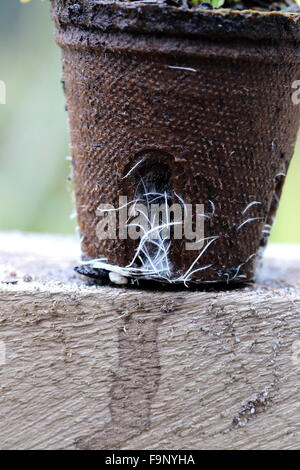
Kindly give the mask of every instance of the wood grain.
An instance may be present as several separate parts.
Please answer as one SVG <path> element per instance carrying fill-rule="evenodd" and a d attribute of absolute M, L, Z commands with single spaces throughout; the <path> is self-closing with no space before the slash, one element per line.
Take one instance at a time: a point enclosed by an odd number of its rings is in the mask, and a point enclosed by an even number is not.
<path fill-rule="evenodd" d="M 6 357 L 0 364 L 0 449 L 295 449 L 299 448 L 300 336 L 300 249 L 296 247 L 272 247 L 268 250 L 264 268 L 256 285 L 228 291 L 179 291 L 169 292 L 96 286 L 72 271 L 79 259 L 78 244 L 75 238 L 4 233 L 0 237 L 0 344 L 5 345 Z"/>

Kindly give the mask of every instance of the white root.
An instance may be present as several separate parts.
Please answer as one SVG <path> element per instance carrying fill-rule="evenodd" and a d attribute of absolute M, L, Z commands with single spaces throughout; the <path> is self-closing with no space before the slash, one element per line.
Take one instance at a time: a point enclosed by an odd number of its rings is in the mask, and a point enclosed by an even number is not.
<path fill-rule="evenodd" d="M 254 218 L 249 218 L 244 221 L 237 227 L 237 231 L 241 229 L 242 227 L 251 222 L 256 221 L 263 220 L 263 218 L 261 217 L 252 217 Z"/>
<path fill-rule="evenodd" d="M 130 263 L 125 267 L 121 267 L 109 264 L 106 258 L 100 258 L 82 263 L 97 269 L 103 269 L 109 272 L 109 277 L 112 282 L 119 285 L 124 285 L 128 282 L 128 278 L 164 281 L 170 283 L 184 283 L 185 285 L 192 280 L 192 276 L 196 273 L 210 268 L 212 264 L 201 266 L 197 265 L 204 254 L 211 244 L 220 237 L 216 236 L 204 238 L 198 242 L 207 241 L 206 245 L 201 250 L 184 274 L 178 277 L 173 276 L 170 260 L 170 250 L 173 242 L 165 236 L 166 230 L 183 222 L 170 221 L 170 218 L 168 202 L 170 198 L 166 191 L 163 193 L 151 188 L 147 188 L 145 182 L 141 179 L 141 184 L 143 188 L 143 194 L 137 194 L 135 199 L 122 206 L 122 207 L 131 206 L 131 212 L 126 224 L 127 228 L 132 227 L 136 227 L 142 234 L 137 247 Z M 139 208 L 137 212 L 135 205 L 139 202 L 145 202 L 148 210 L 154 201 L 160 201 L 164 202 L 165 212 L 165 220 L 162 224 L 154 218 L 149 217 L 149 211 L 144 212 Z M 137 213 L 138 212 L 146 219 L 148 229 L 146 231 L 144 226 L 134 221 L 130 223 L 130 218 Z M 183 198 L 175 194 L 185 211 L 186 209 Z M 143 161 L 141 160 L 127 173 L 126 177 Z M 213 202 L 209 201 L 212 208 L 211 217 L 215 212 L 215 206 Z M 103 212 L 111 210 L 120 210 L 121 208 L 104 210 Z"/>
<path fill-rule="evenodd" d="M 193 68 L 180 66 L 170 66 L 169 64 L 168 68 L 171 69 L 175 69 L 182 70 L 186 71 L 197 72 L 197 70 Z"/>
<path fill-rule="evenodd" d="M 262 203 L 258 201 L 254 201 L 250 203 L 249 203 L 242 212 L 242 214 L 245 214 L 249 209 L 255 205 L 261 205 Z"/>

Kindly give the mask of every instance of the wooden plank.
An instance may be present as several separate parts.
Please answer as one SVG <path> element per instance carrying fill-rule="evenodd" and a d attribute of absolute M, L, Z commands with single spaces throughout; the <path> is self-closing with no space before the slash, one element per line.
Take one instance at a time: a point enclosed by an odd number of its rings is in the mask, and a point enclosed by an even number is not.
<path fill-rule="evenodd" d="M 74 273 L 73 268 L 79 259 L 78 244 L 74 238 L 4 233 L 0 235 L 0 409 L 1 428 L 0 441 L 1 449 L 252 449 L 295 449 L 299 448 L 300 336 L 300 248 L 279 246 L 269 248 L 262 274 L 257 285 L 229 291 L 180 291 L 168 292 L 96 286 Z"/>

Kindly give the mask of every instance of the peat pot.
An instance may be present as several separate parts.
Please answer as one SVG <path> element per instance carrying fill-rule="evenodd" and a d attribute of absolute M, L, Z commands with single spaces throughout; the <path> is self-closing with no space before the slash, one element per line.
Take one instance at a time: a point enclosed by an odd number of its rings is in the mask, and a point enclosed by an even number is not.
<path fill-rule="evenodd" d="M 293 99 L 296 80 L 300 78 L 300 15 L 291 13 L 218 10 L 191 10 L 151 3 L 112 2 L 93 0 L 52 0 L 52 10 L 56 28 L 56 39 L 63 52 L 63 80 L 69 114 L 76 200 L 83 255 L 92 267 L 112 271 L 115 282 L 123 282 L 125 277 L 153 279 L 174 283 L 236 283 L 254 280 L 262 250 L 267 242 L 292 154 L 299 122 L 300 106 Z"/>

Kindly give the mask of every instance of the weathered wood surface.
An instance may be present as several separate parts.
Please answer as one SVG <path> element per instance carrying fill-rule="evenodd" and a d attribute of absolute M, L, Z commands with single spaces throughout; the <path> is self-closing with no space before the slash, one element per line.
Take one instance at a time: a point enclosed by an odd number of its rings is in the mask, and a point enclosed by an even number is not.
<path fill-rule="evenodd" d="M 0 449 L 72 449 L 76 448 L 113 449 L 298 449 L 300 441 L 300 353 L 300 248 L 271 247 L 258 285 L 241 289 L 217 292 L 192 292 L 188 291 L 160 292 L 132 290 L 91 285 L 71 270 L 78 260 L 78 245 L 74 239 L 63 237 L 9 234 L 0 234 L 0 243 Z"/>

